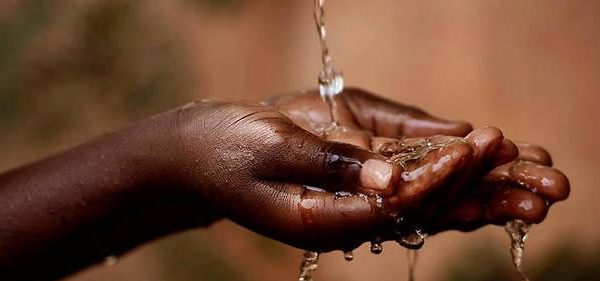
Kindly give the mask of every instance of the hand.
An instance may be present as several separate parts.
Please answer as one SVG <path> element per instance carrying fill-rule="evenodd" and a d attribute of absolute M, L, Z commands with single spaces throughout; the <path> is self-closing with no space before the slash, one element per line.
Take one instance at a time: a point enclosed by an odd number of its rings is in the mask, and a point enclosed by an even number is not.
<path fill-rule="evenodd" d="M 525 221 L 540 223 L 545 217 L 548 209 L 552 202 L 567 199 L 569 192 L 569 183 L 565 176 L 558 170 L 551 168 L 550 155 L 542 148 L 532 145 L 519 143 L 518 148 L 519 160 L 498 167 L 483 179 L 468 183 L 477 187 L 464 190 L 461 199 L 454 196 L 445 196 L 446 204 L 435 203 L 426 213 L 428 222 L 420 221 L 430 234 L 445 230 L 456 229 L 467 231 L 475 229 L 489 223 L 502 224 L 511 219 L 521 219 Z M 382 142 L 395 142 L 395 141 L 371 135 L 398 138 L 421 136 L 446 135 L 464 136 L 472 128 L 465 122 L 450 122 L 433 117 L 420 110 L 382 99 L 358 89 L 351 89 L 338 96 L 335 109 L 336 117 L 342 126 L 353 128 L 341 132 L 324 134 L 323 128 L 330 122 L 329 109 L 315 91 L 298 94 L 276 97 L 268 101 L 304 128 L 327 139 L 351 143 L 377 152 Z M 502 164 L 497 160 L 506 161 L 517 155 L 515 146 L 503 137 L 499 129 L 487 128 L 487 134 L 488 147 L 503 147 L 494 165 Z M 488 165 L 488 170 L 480 169 L 480 174 L 496 167 Z M 488 148 L 488 154 L 495 150 Z M 456 204 L 456 199 L 460 199 L 460 203 Z"/>
<path fill-rule="evenodd" d="M 178 152 L 172 156 L 181 162 L 172 173 L 179 179 L 176 185 L 186 195 L 197 190 L 204 203 L 191 206 L 198 213 L 228 218 L 255 231 L 300 248 L 326 250 L 352 248 L 371 238 L 381 225 L 390 221 L 401 205 L 407 212 L 417 209 L 418 203 L 434 190 L 446 185 L 447 179 L 463 169 L 471 169 L 479 161 L 488 161 L 480 157 L 472 161 L 474 143 L 458 142 L 449 145 L 447 149 L 432 151 L 421 161 L 420 165 L 436 163 L 443 159 L 452 158 L 432 177 L 423 177 L 421 182 L 412 182 L 413 191 L 404 193 L 388 206 L 379 206 L 377 195 L 383 196 L 392 193 L 401 181 L 400 176 L 404 169 L 400 166 L 387 163 L 384 156 L 349 144 L 326 141 L 297 126 L 288 118 L 274 108 L 256 104 L 204 102 L 187 106 L 175 112 L 180 137 Z M 452 123 L 433 118 L 415 109 L 410 109 L 410 121 L 404 127 L 408 131 L 425 133 L 437 130 L 458 134 L 471 128 L 466 123 Z M 332 192 L 345 189 L 370 196 L 352 196 L 338 200 L 345 195 Z M 309 189 L 305 186 L 318 187 L 322 189 Z"/>

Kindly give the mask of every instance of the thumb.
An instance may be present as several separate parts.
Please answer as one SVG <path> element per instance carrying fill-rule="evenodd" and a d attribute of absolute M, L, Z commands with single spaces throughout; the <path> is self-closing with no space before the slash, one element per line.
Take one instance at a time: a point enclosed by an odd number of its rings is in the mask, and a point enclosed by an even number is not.
<path fill-rule="evenodd" d="M 391 186 L 392 181 L 400 175 L 402 167 L 386 162 L 386 158 L 380 155 L 350 144 L 326 141 L 303 130 L 298 130 L 295 134 L 286 137 L 283 149 L 279 150 L 284 152 L 277 155 L 272 155 L 269 161 L 271 165 L 266 171 L 262 171 L 259 176 L 267 179 L 285 182 L 291 182 L 320 187 L 330 191 L 337 191 L 342 190 L 351 192 L 355 191 L 368 194 L 379 194 L 386 193 Z"/>

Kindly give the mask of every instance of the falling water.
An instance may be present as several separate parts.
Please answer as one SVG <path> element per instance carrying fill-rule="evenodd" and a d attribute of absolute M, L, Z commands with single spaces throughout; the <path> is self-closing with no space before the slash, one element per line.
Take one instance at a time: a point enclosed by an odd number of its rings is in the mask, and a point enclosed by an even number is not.
<path fill-rule="evenodd" d="M 311 275 L 318 267 L 318 263 L 319 253 L 312 251 L 306 251 L 303 255 L 303 259 L 301 264 L 300 267 L 300 272 L 298 280 L 301 281 L 313 281 L 312 275 Z"/>
<path fill-rule="evenodd" d="M 415 269 L 418 257 L 418 250 L 412 249 L 407 249 L 407 253 L 408 267 L 408 281 L 415 281 Z"/>
<path fill-rule="evenodd" d="M 344 88 L 344 80 L 341 72 L 335 69 L 328 47 L 326 39 L 327 39 L 327 34 L 324 19 L 325 14 L 324 10 L 325 0 L 315 0 L 314 4 L 314 18 L 320 42 L 321 49 L 322 67 L 321 71 L 319 72 L 318 79 L 319 90 L 321 97 L 328 103 L 331 120 L 333 126 L 337 126 L 337 120 L 335 116 L 336 102 L 334 97 L 339 94 L 341 94 Z"/>
<path fill-rule="evenodd" d="M 511 253 L 514 265 L 521 278 L 522 281 L 529 281 L 529 278 L 525 274 L 522 269 L 522 259 L 524 252 L 524 245 L 528 235 L 531 225 L 523 221 L 519 220 L 514 220 L 507 222 L 505 228 L 506 232 L 508 233 L 511 241 Z"/>

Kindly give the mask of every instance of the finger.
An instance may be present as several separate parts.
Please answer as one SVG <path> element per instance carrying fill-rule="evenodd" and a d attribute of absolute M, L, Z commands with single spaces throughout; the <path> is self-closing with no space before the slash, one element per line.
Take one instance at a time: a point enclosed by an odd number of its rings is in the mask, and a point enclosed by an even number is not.
<path fill-rule="evenodd" d="M 504 186 L 494 190 L 486 203 L 485 215 L 487 220 L 496 224 L 502 224 L 509 220 L 518 219 L 531 223 L 540 223 L 546 216 L 548 209 L 544 199 L 529 191 L 511 187 Z"/>
<path fill-rule="evenodd" d="M 388 199 L 390 204 L 403 207 L 418 207 L 423 201 L 427 197 L 441 188 L 449 185 L 464 171 L 466 166 L 471 162 L 473 152 L 472 147 L 460 139 L 445 143 L 443 146 L 436 143 L 443 139 L 452 137 L 440 137 L 426 141 L 432 145 L 425 145 L 425 147 L 416 148 L 408 153 L 400 154 L 391 158 L 392 161 L 400 161 L 400 165 L 404 167 L 404 171 L 401 174 L 400 181 L 396 183 L 394 196 Z M 413 142 L 417 142 L 420 139 L 405 139 L 408 148 Z"/>
<path fill-rule="evenodd" d="M 515 163 L 510 171 L 511 178 L 525 186 L 530 190 L 542 196 L 549 201 L 552 202 L 563 200 L 567 198 L 570 192 L 570 186 L 568 180 L 564 174 L 558 170 L 553 168 L 526 161 L 520 161 Z"/>
<path fill-rule="evenodd" d="M 429 229 L 434 233 L 446 230 L 472 231 L 490 223 L 501 225 L 510 220 L 519 219 L 533 223 L 539 223 L 545 218 L 548 208 L 543 199 L 530 192 L 510 187 L 503 186 L 495 189 L 492 193 L 488 194 L 486 199 L 478 197 L 469 197 L 461 199 L 454 207 L 439 218 L 430 223 Z"/>
<path fill-rule="evenodd" d="M 446 136 L 434 136 L 425 138 L 408 138 L 400 140 L 375 136 L 371 140 L 372 149 L 376 152 L 388 157 L 391 161 L 405 167 L 397 188 L 396 197 L 389 199 L 392 204 L 397 204 L 406 208 L 416 207 L 430 194 L 444 186 L 449 186 L 444 194 L 458 194 L 464 186 L 458 178 L 468 178 L 464 175 L 468 172 L 466 166 L 473 162 L 472 158 L 473 151 L 471 146 L 462 138 Z"/>
<path fill-rule="evenodd" d="M 360 126 L 371 131 L 378 136 L 398 138 L 403 137 L 417 137 L 439 135 L 460 136 L 464 136 L 472 130 L 472 126 L 466 122 L 456 121 L 449 121 L 435 117 L 417 108 L 405 105 L 373 95 L 365 91 L 354 88 L 344 90 L 343 97 L 346 101 L 356 120 Z"/>
<path fill-rule="evenodd" d="M 452 186 L 448 188 L 445 194 L 445 200 L 446 204 L 454 204 L 454 202 L 468 185 L 467 182 L 472 179 L 473 176 L 477 176 L 485 174 L 490 171 L 496 162 L 504 160 L 500 158 L 506 157 L 504 151 L 499 157 L 497 151 L 501 149 L 505 150 L 503 145 L 507 145 L 501 132 L 499 129 L 492 127 L 485 127 L 475 129 L 464 138 L 465 142 L 469 145 L 473 152 L 471 159 L 460 177 L 457 178 Z"/>
<path fill-rule="evenodd" d="M 570 190 L 570 185 L 568 180 L 562 172 L 554 168 L 527 161 L 516 161 L 496 168 L 484 178 L 485 182 L 492 183 L 496 183 L 508 184 L 521 187 L 529 190 L 540 196 L 551 203 L 564 200 L 569 196 Z"/>
<path fill-rule="evenodd" d="M 472 231 L 485 225 L 485 210 L 481 199 L 468 197 L 461 199 L 459 203 L 454 207 L 445 213 L 439 218 L 434 220 L 429 226 L 427 231 L 432 234 L 443 231 L 449 230 Z"/>
<path fill-rule="evenodd" d="M 491 166 L 496 167 L 508 163 L 515 160 L 519 156 L 519 151 L 516 145 L 511 141 L 505 138 L 504 138 L 497 148 L 495 153 L 492 157 L 491 162 Z"/>
<path fill-rule="evenodd" d="M 539 146 L 527 143 L 518 142 L 516 144 L 518 148 L 519 152 L 519 159 L 538 163 L 547 166 L 552 166 L 552 160 L 550 155 L 547 150 Z"/>
<path fill-rule="evenodd" d="M 475 129 L 464 138 L 474 149 L 474 161 L 472 165 L 478 167 L 477 170 L 482 171 L 488 171 L 497 166 L 514 160 L 517 156 L 518 152 L 516 147 L 510 140 L 505 139 L 501 131 L 494 127 L 484 127 Z"/>
<path fill-rule="evenodd" d="M 336 198 L 333 193 L 308 190 L 300 184 L 262 183 L 250 189 L 250 194 L 242 194 L 232 202 L 237 202 L 230 210 L 227 216 L 234 221 L 252 230 L 272 238 L 303 249 L 326 251 L 337 249 L 353 249 L 371 236 L 375 229 L 385 218 L 373 202 L 358 196 L 351 196 Z"/>
<path fill-rule="evenodd" d="M 473 148 L 463 138 L 446 136 L 434 136 L 425 138 L 407 138 L 400 140 L 375 136 L 371 140 L 372 149 L 377 152 L 387 157 L 393 162 L 397 163 L 405 168 L 401 176 L 396 198 L 391 198 L 390 202 L 406 207 L 418 207 L 427 196 L 444 186 L 448 186 L 444 193 L 447 201 L 451 201 L 448 194 L 457 195 L 466 185 L 462 184 L 462 180 L 468 178 L 469 167 L 473 161 Z"/>
<path fill-rule="evenodd" d="M 352 191 L 358 191 L 369 194 L 374 193 L 387 193 L 391 186 L 392 178 L 397 177 L 402 171 L 401 167 L 387 163 L 385 158 L 380 155 L 350 144 L 325 141 L 303 130 L 298 130 L 285 136 L 284 140 L 273 149 L 276 153 L 266 155 L 264 161 L 271 164 L 268 168 L 257 171 L 258 176 L 265 179 L 301 183 L 324 188 L 333 191 L 339 190 Z"/>

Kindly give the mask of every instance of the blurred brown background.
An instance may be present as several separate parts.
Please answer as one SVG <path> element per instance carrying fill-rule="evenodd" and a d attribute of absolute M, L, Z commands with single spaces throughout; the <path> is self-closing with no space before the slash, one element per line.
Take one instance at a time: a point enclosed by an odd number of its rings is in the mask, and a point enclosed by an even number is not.
<path fill-rule="evenodd" d="M 327 4 L 327 21 L 333 58 L 344 72 L 347 84 L 363 87 L 390 98 L 420 107 L 445 118 L 469 120 L 477 126 L 490 124 L 501 128 L 509 138 L 543 144 L 553 153 L 555 164 L 571 178 L 573 191 L 570 199 L 553 207 L 546 222 L 533 228 L 527 247 L 525 267 L 535 280 L 600 280 L 599 171 L 600 115 L 600 1 L 391 1 L 330 0 Z M 6 0 L 0 1 L 0 153 L 1 172 L 92 138 L 97 135 L 195 99 L 210 97 L 256 100 L 279 93 L 314 87 L 319 66 L 319 49 L 312 19 L 312 1 L 196 0 L 113 1 L 109 0 Z M 97 266 L 70 277 L 68 281 L 132 280 L 295 280 L 301 251 L 263 238 L 228 222 L 221 222 L 209 230 L 198 230 L 172 236 L 145 245 L 121 258 L 114 267 Z M 488 227 L 472 233 L 446 233 L 430 238 L 420 256 L 417 271 L 417 280 L 518 280 L 509 262 L 508 239 L 500 227 Z M 386 243 L 383 255 L 373 256 L 364 246 L 356 251 L 355 262 L 344 262 L 341 252 L 323 255 L 318 280 L 406 280 L 405 251 L 393 243 Z"/>

